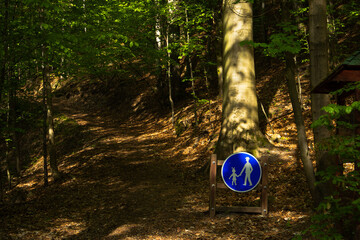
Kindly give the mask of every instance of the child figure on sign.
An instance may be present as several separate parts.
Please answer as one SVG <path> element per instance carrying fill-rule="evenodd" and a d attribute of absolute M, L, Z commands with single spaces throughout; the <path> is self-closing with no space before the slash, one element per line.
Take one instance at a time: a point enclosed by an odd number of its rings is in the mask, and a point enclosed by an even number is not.
<path fill-rule="evenodd" d="M 240 176 L 236 174 L 236 170 L 235 167 L 232 167 L 232 173 L 229 178 L 229 179 L 232 178 L 232 185 L 237 185 L 236 180 L 237 182 L 237 177 L 238 177 Z"/>

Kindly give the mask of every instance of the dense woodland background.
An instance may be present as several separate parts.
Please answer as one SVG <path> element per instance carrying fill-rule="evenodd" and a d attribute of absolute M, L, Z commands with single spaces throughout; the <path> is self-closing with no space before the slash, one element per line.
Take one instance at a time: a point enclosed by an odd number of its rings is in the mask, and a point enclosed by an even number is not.
<path fill-rule="evenodd" d="M 253 40 L 242 43 L 254 48 L 256 91 L 258 102 L 259 128 L 264 137 L 258 145 L 257 157 L 270 159 L 270 215 L 265 218 L 259 216 L 224 213 L 211 220 L 208 215 L 208 163 L 210 154 L 215 152 L 222 122 L 222 32 L 223 2 L 215 0 L 201 1 L 157 0 L 135 1 L 77 1 L 2 0 L 0 10 L 1 27 L 0 42 L 0 190 L 0 239 L 270 239 L 356 239 L 360 227 L 359 174 L 338 176 L 332 172 L 317 174 L 317 180 L 332 181 L 337 190 L 326 196 L 315 206 L 306 179 L 297 140 L 297 131 L 287 83 L 288 62 L 293 61 L 297 92 L 306 129 L 306 137 L 311 160 L 316 168 L 312 125 L 310 89 L 309 1 L 257 0 L 253 2 Z M 360 2 L 355 1 L 327 0 L 327 16 L 329 73 L 360 47 Z M 219 196 L 218 203 L 225 205 L 257 205 L 259 200 L 256 191 L 250 195 L 225 194 Z M 358 158 L 359 138 L 353 136 L 344 146 L 336 142 L 329 142 L 328 148 L 333 149 L 331 143 L 344 147 L 334 152 L 352 163 Z M 348 110 L 338 110 L 334 106 L 333 111 L 345 115 Z M 329 111 L 330 117 L 329 126 L 337 117 Z"/>

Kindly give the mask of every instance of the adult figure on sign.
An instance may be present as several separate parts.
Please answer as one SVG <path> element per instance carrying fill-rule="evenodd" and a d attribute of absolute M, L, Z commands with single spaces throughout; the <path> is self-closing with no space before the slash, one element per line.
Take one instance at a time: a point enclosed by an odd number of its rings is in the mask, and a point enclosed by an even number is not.
<path fill-rule="evenodd" d="M 245 177 L 244 184 L 242 185 L 246 186 L 247 184 L 247 180 L 250 184 L 251 187 L 253 185 L 251 181 L 251 177 L 250 177 L 253 170 L 253 168 L 251 164 L 249 163 L 249 159 L 251 158 L 247 157 L 245 158 L 246 162 L 246 163 L 243 168 L 241 172 L 238 176 L 241 176 L 245 169 Z"/>

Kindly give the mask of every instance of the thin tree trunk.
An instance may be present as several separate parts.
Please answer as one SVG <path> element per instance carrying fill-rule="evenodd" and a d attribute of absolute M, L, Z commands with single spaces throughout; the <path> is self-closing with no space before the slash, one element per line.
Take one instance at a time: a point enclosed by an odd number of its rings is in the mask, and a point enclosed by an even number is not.
<path fill-rule="evenodd" d="M 222 98 L 223 98 L 223 86 L 224 78 L 223 59 L 223 37 L 219 38 L 217 38 L 216 43 L 216 51 L 217 75 L 218 79 L 219 97 Z M 223 19 L 219 25 L 218 23 L 218 32 L 222 32 L 221 31 L 220 29 L 224 29 L 223 23 Z M 222 5 L 221 3 L 222 11 L 223 12 L 224 12 L 225 4 L 225 0 L 222 0 Z"/>
<path fill-rule="evenodd" d="M 204 66 L 204 75 L 205 81 L 207 92 L 207 96 L 209 108 L 210 110 L 211 106 L 210 91 L 210 86 L 208 78 L 208 74 L 206 68 L 206 66 Z M 214 124 L 211 120 L 211 116 L 209 113 L 208 118 L 208 122 L 211 123 L 211 128 L 214 129 Z"/>
<path fill-rule="evenodd" d="M 155 36 L 156 48 L 157 50 L 161 50 L 162 46 L 161 35 L 161 22 L 160 15 L 157 13 L 155 17 Z M 160 5 L 159 0 L 155 0 L 155 5 L 158 7 L 156 8 L 160 8 Z"/>
<path fill-rule="evenodd" d="M 159 99 L 160 105 L 161 106 L 165 106 L 167 101 L 166 86 L 167 74 L 168 73 L 163 71 L 163 69 L 161 65 L 161 59 L 157 58 L 155 60 L 156 65 L 157 81 L 157 94 Z M 162 30 L 165 30 L 162 28 L 161 21 L 161 15 L 157 12 L 155 16 L 155 48 L 160 52 L 163 47 L 163 42 L 161 39 L 163 35 Z M 155 4 L 157 9 L 161 8 L 160 2 L 159 0 L 155 0 Z"/>
<path fill-rule="evenodd" d="M 316 182 L 314 169 L 309 153 L 305 125 L 302 111 L 301 102 L 301 93 L 300 91 L 301 87 L 299 83 L 299 91 L 297 90 L 296 73 L 296 68 L 295 55 L 290 53 L 285 53 L 285 62 L 286 64 L 285 75 L 287 82 L 290 97 L 294 114 L 297 131 L 298 148 L 299 148 L 301 160 L 303 164 L 304 171 L 308 184 L 309 189 L 315 206 L 319 204 L 320 197 L 319 192 L 315 185 L 315 181 Z M 293 3 L 287 0 L 283 0 L 282 5 L 282 18 L 284 22 L 291 22 L 290 15 L 290 10 L 294 8 Z"/>
<path fill-rule="evenodd" d="M 190 55 L 188 56 L 189 66 L 190 75 L 192 87 L 192 93 L 194 100 L 194 111 L 195 125 L 197 128 L 198 124 L 197 107 L 197 102 L 195 88 L 195 83 L 193 73 L 193 69 L 191 56 Z M 189 27 L 186 34 L 188 46 L 190 43 Z M 188 26 L 188 15 L 187 8 L 185 8 L 186 25 L 187 24 Z"/>
<path fill-rule="evenodd" d="M 265 21 L 266 10 L 265 6 L 266 6 L 265 0 L 262 0 L 257 2 L 259 4 L 260 10 L 260 15 L 259 19 L 260 21 L 260 25 L 259 42 L 267 42 L 267 32 L 265 23 L 266 19 Z"/>
<path fill-rule="evenodd" d="M 287 54 L 285 58 L 286 62 L 286 67 L 285 74 L 287 81 L 290 96 L 294 113 L 297 130 L 298 145 L 300 152 L 301 159 L 311 195 L 316 206 L 318 205 L 320 197 L 319 198 L 319 193 L 315 186 L 315 180 L 316 182 L 314 170 L 308 149 L 308 145 L 304 120 L 296 86 L 295 71 L 295 62 L 292 54 Z"/>
<path fill-rule="evenodd" d="M 21 169 L 21 151 L 20 147 L 21 147 L 19 135 L 18 130 L 17 132 L 15 128 L 14 131 L 14 138 L 15 148 L 16 166 L 16 170 L 18 175 L 20 175 Z M 16 83 L 15 89 L 14 108 L 15 112 L 14 113 L 14 124 L 16 127 L 17 128 L 18 126 L 16 122 L 16 111 L 18 103 L 17 100 L 16 93 L 17 85 Z M 19 68 L 17 80 L 18 78 L 18 84 L 20 81 L 20 70 Z"/>
<path fill-rule="evenodd" d="M 6 82 L 9 82 L 10 78 L 9 63 L 9 31 L 8 27 L 9 21 L 9 0 L 5 0 L 4 5 L 5 3 L 4 24 L 4 44 L 4 55 L 2 73 L 2 78 L 0 84 L 1 89 L 0 95 L 2 95 L 2 91 Z M 7 124 L 6 128 L 7 127 L 5 139 L 6 150 L 5 152 L 6 172 L 8 184 L 10 189 L 12 188 L 12 178 L 10 168 L 10 160 L 11 162 L 10 155 L 11 144 L 10 141 L 11 137 L 10 136 L 11 119 L 10 112 L 11 106 L 10 102 L 11 96 L 11 90 L 9 90 L 8 93 L 7 105 L 8 109 L 7 116 Z"/>
<path fill-rule="evenodd" d="M 44 180 L 44 185 L 47 186 L 48 186 L 48 165 L 47 161 L 48 156 L 47 145 L 47 129 L 48 131 L 47 124 L 47 113 L 46 94 L 46 87 L 45 89 L 46 81 L 46 75 L 45 70 L 44 63 L 42 63 L 42 68 L 43 74 L 42 72 L 43 82 L 43 127 L 43 160 Z M 42 55 L 44 55 L 44 48 L 42 51 Z"/>
<path fill-rule="evenodd" d="M 0 102 L 2 99 L 3 91 L 6 80 L 8 73 L 7 69 L 8 65 L 8 34 L 9 4 L 9 0 L 4 0 L 4 20 L 2 24 L 3 26 L 3 47 L 4 57 L 2 60 L 1 64 L 2 64 L 1 68 L 0 83 Z M 9 137 L 5 136 L 5 146 L 6 148 L 5 153 L 5 157 L 6 173 L 9 186 L 11 187 L 11 177 L 9 169 L 9 148 L 7 138 Z M 0 173 L 0 178 L 2 177 Z"/>
<path fill-rule="evenodd" d="M 10 170 L 10 165 L 9 152 L 8 148 L 9 149 L 8 143 L 7 142 L 6 158 L 6 172 L 7 180 L 9 188 L 10 190 L 12 187 L 12 176 Z"/>
<path fill-rule="evenodd" d="M 48 66 L 46 66 L 45 71 L 46 72 L 45 77 L 44 85 L 46 93 L 46 100 L 47 115 L 48 139 L 48 143 L 49 159 L 50 167 L 54 180 L 57 180 L 61 178 L 61 174 L 58 169 L 57 162 L 57 158 L 55 148 L 55 135 L 53 117 L 52 95 L 52 90 L 49 77 L 48 74 Z"/>
<path fill-rule="evenodd" d="M 43 97 L 42 95 L 43 101 L 43 160 L 44 180 L 44 186 L 48 186 L 48 159 L 47 138 L 48 133 L 47 118 L 47 100 L 46 102 L 47 94 L 46 87 L 48 79 L 47 78 L 47 70 L 45 60 L 46 62 L 46 47 L 43 42 L 41 50 L 41 56 L 42 60 L 41 65 L 42 74 L 43 86 Z M 42 22 L 44 22 L 44 18 L 43 14 L 44 10 L 43 7 L 40 11 L 40 18 Z M 42 27 L 41 30 L 43 30 Z"/>
<path fill-rule="evenodd" d="M 6 82 L 7 62 L 9 58 L 8 55 L 8 31 L 9 11 L 9 0 L 4 0 L 4 20 L 2 24 L 3 26 L 3 44 L 4 58 L 3 58 L 1 63 L 0 84 L 0 102 L 2 98 L 2 94 L 5 82 Z"/>
<path fill-rule="evenodd" d="M 170 26 L 172 22 L 173 14 L 172 6 L 173 2 L 173 0 L 168 0 L 169 8 L 169 17 L 167 29 L 166 42 L 167 51 L 168 59 L 168 69 L 167 73 L 168 83 L 168 87 L 169 101 L 171 106 L 172 126 L 173 124 L 174 133 L 176 133 L 175 128 L 175 121 L 174 104 L 172 94 L 172 90 L 171 71 L 171 55 L 169 47 L 169 40 L 170 30 Z"/>
<path fill-rule="evenodd" d="M 85 21 L 84 32 L 86 33 L 87 32 L 86 17 L 86 0 L 83 0 L 83 4 L 84 14 Z"/>
<path fill-rule="evenodd" d="M 168 50 L 168 68 L 167 72 L 168 84 L 168 88 L 169 100 L 171 107 L 172 124 L 175 132 L 175 119 L 174 108 L 174 104 L 172 96 L 172 89 L 171 72 L 171 68 L 170 53 Z M 166 42 L 168 48 L 169 45 L 169 36 L 167 34 Z"/>
<path fill-rule="evenodd" d="M 8 96 L 7 108 L 8 106 L 6 120 L 7 127 L 5 139 L 6 147 L 5 157 L 6 165 L 6 175 L 10 190 L 12 187 L 11 179 L 12 179 L 10 167 L 11 165 L 10 153 L 11 145 L 11 138 L 10 134 L 11 124 L 11 118 L 10 114 L 11 110 L 10 101 L 10 93 Z M 8 73 L 7 75 L 10 73 L 8 71 Z M 9 77 L 9 76 L 6 77 L 10 78 Z"/>
<path fill-rule="evenodd" d="M 2 172 L 0 169 L 0 204 L 3 203 L 4 199 L 4 189 L 2 176 Z"/>
<path fill-rule="evenodd" d="M 19 141 L 17 135 L 18 135 L 16 129 L 16 83 L 14 83 L 15 80 L 13 76 L 10 80 L 11 84 L 9 92 L 9 130 L 11 142 L 10 146 L 14 153 L 13 155 L 15 159 L 16 173 L 20 175 L 20 151 L 19 147 L 20 147 Z"/>

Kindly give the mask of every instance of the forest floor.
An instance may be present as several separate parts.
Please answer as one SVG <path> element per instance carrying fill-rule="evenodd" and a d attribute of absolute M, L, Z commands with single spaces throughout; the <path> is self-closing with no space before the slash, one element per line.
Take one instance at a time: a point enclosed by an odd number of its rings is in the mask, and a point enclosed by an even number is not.
<path fill-rule="evenodd" d="M 184 130 L 179 136 L 174 135 L 169 114 L 158 115 L 145 111 L 135 114 L 130 114 L 96 106 L 96 100 L 90 104 L 79 104 L 79 97 L 64 95 L 54 99 L 55 108 L 58 113 L 57 121 L 58 131 L 69 138 L 58 139 L 59 168 L 65 177 L 61 182 L 50 181 L 49 186 L 44 188 L 41 159 L 24 173 L 16 188 L 27 192 L 26 198 L 0 205 L 0 239 L 253 239 L 292 239 L 310 226 L 311 201 L 296 147 L 296 132 L 291 113 L 291 106 L 286 94 L 286 87 L 267 83 L 274 88 L 270 96 L 260 92 L 263 103 L 269 109 L 271 124 L 267 126 L 268 135 L 278 135 L 277 141 L 260 148 L 261 159 L 268 158 L 269 166 L 269 213 L 266 217 L 256 214 L 218 213 L 214 219 L 209 218 L 209 175 L 202 168 L 209 159 L 219 132 L 221 102 L 215 98 L 207 105 L 198 110 L 203 113 L 199 128 L 196 132 L 185 122 L 190 121 L 191 107 L 186 104 L 176 109 L 177 119 L 183 119 Z M 232 205 L 253 206 L 259 204 L 259 191 L 240 194 L 226 190 L 218 190 L 217 205 L 227 206 Z M 129 102 L 129 108 L 135 109 L 142 96 L 138 95 Z M 259 86 L 271 80 L 264 76 Z"/>

